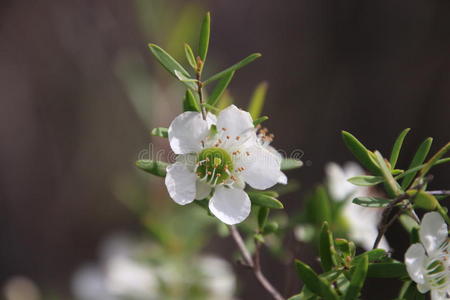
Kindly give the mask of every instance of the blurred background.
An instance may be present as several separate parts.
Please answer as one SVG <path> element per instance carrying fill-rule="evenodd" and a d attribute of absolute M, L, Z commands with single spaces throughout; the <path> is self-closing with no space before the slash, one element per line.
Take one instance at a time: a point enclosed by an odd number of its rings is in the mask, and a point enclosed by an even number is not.
<path fill-rule="evenodd" d="M 429 135 L 435 138 L 434 151 L 449 141 L 450 89 L 450 2 L 445 0 L 375 1 L 348 0 L 326 1 L 286 1 L 250 0 L 244 1 L 112 0 L 48 1 L 2 0 L 0 4 L 0 86 L 2 107 L 0 113 L 0 285 L 9 299 L 34 299 L 39 292 L 45 299 L 74 299 L 74 277 L 84 264 L 102 260 L 104 242 L 119 233 L 140 238 L 149 233 L 159 255 L 155 260 L 170 257 L 180 265 L 195 264 L 199 251 L 228 260 L 236 280 L 229 285 L 237 299 L 269 299 L 248 271 L 233 263 L 234 244 L 216 232 L 216 224 L 206 216 L 197 216 L 199 207 L 186 208 L 176 205 L 169 199 L 162 180 L 148 176 L 134 167 L 134 161 L 151 143 L 154 148 L 169 150 L 167 141 L 148 134 L 154 126 L 166 127 L 181 110 L 183 90 L 154 60 L 146 46 L 153 41 L 184 62 L 183 42 L 195 45 L 201 20 L 206 11 L 212 12 L 212 35 L 206 73 L 212 74 L 254 52 L 261 52 L 263 57 L 237 73 L 229 91 L 238 105 L 245 108 L 256 84 L 267 79 L 269 86 L 264 114 L 271 114 L 267 125 L 276 136 L 273 146 L 288 152 L 301 148 L 305 167 L 288 174 L 301 184 L 300 191 L 282 196 L 288 215 L 302 208 L 302 195 L 323 180 L 325 162 L 334 161 L 341 163 L 353 159 L 342 143 L 339 132 L 343 129 L 352 132 L 369 146 L 388 154 L 395 138 L 403 128 L 412 127 L 412 133 L 407 140 L 400 161 L 401 166 L 407 165 L 419 143 Z M 299 291 L 301 286 L 290 268 L 264 252 L 266 273 L 287 296 Z M 379 280 L 365 290 L 365 299 L 387 299 L 396 296 L 398 284 Z M 409 241 L 399 226 L 388 234 L 395 257 L 401 258 Z M 313 248 L 288 238 L 286 244 L 296 256 L 316 265 Z M 448 188 L 450 172 L 447 166 L 435 167 L 433 188 Z"/>

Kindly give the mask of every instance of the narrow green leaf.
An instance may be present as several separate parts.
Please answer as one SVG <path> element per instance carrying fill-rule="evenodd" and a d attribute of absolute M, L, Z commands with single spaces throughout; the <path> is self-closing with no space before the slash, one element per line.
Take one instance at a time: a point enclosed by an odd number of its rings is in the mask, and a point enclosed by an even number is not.
<path fill-rule="evenodd" d="M 337 300 L 338 296 L 329 283 L 325 280 L 319 277 L 309 266 L 296 259 L 295 264 L 297 272 L 300 278 L 308 289 L 327 300 Z"/>
<path fill-rule="evenodd" d="M 184 47 L 185 51 L 186 58 L 191 67 L 195 70 L 197 67 L 196 61 L 192 49 L 189 44 L 185 43 Z"/>
<path fill-rule="evenodd" d="M 183 111 L 193 111 L 200 112 L 200 107 L 198 102 L 191 90 L 187 89 L 185 95 L 183 102 Z"/>
<path fill-rule="evenodd" d="M 419 176 L 423 178 L 429 171 L 433 165 L 435 165 L 440 159 L 443 156 L 449 151 L 450 151 L 450 142 L 449 142 L 436 153 L 424 166 L 420 171 Z"/>
<path fill-rule="evenodd" d="M 375 163 L 369 154 L 370 152 L 358 139 L 348 132 L 342 130 L 342 136 L 345 144 L 359 162 L 373 174 L 376 175 L 380 175 L 380 171 L 378 166 Z"/>
<path fill-rule="evenodd" d="M 383 182 L 384 180 L 385 179 L 381 176 L 374 176 L 366 175 L 362 175 L 360 176 L 356 176 L 348 179 L 347 181 L 355 185 L 360 186 L 373 186 Z"/>
<path fill-rule="evenodd" d="M 223 78 L 217 83 L 208 99 L 207 103 L 210 105 L 215 106 L 218 102 L 223 94 L 227 88 L 233 77 L 235 72 L 233 71 L 232 71 L 226 74 L 225 74 Z"/>
<path fill-rule="evenodd" d="M 407 128 L 403 130 L 397 138 L 395 142 L 391 153 L 390 160 L 391 168 L 394 169 L 398 159 L 400 151 L 402 147 L 404 140 L 406 136 L 410 130 L 410 128 Z"/>
<path fill-rule="evenodd" d="M 335 264 L 335 262 L 333 258 L 333 252 L 335 252 L 333 240 L 333 236 L 329 230 L 328 223 L 324 222 L 320 233 L 320 237 L 319 250 L 320 260 L 322 267 L 325 272 L 330 271 Z"/>
<path fill-rule="evenodd" d="M 248 110 L 254 120 L 258 118 L 259 118 L 263 108 L 267 91 L 268 86 L 268 82 L 261 82 L 255 89 L 251 98 Z"/>
<path fill-rule="evenodd" d="M 433 139 L 431 138 L 427 138 L 419 147 L 412 160 L 410 164 L 408 169 L 410 169 L 418 166 L 422 164 L 425 160 L 431 147 Z M 407 189 L 415 177 L 416 173 L 418 172 L 412 172 L 403 178 L 401 185 L 402 189 Z"/>
<path fill-rule="evenodd" d="M 258 226 L 260 230 L 264 227 L 267 221 L 270 210 L 269 208 L 265 207 L 260 207 L 258 213 Z"/>
<path fill-rule="evenodd" d="M 167 163 L 161 161 L 147 160 L 139 160 L 137 161 L 136 162 L 136 166 L 142 170 L 151 174 L 161 177 L 165 177 L 166 175 L 166 169 L 168 165 Z"/>
<path fill-rule="evenodd" d="M 379 151 L 375 151 L 375 157 L 377 162 L 380 167 L 380 169 L 381 173 L 385 180 L 385 185 L 388 195 L 393 196 L 397 196 L 403 193 L 403 191 L 396 180 L 393 177 L 383 157 Z"/>
<path fill-rule="evenodd" d="M 408 276 L 407 273 L 405 265 L 402 263 L 378 263 L 374 264 L 369 264 L 367 276 L 371 278 L 397 278 L 401 277 Z"/>
<path fill-rule="evenodd" d="M 165 138 L 169 137 L 168 136 L 168 129 L 166 128 L 160 127 L 156 127 L 158 128 L 154 128 L 151 132 L 151 133 L 153 136 L 157 136 Z"/>
<path fill-rule="evenodd" d="M 268 116 L 264 116 L 262 117 L 261 117 L 253 121 L 253 124 L 255 127 L 265 121 L 269 119 L 269 117 Z"/>
<path fill-rule="evenodd" d="M 265 224 L 265 225 L 262 231 L 263 234 L 265 235 L 276 232 L 278 230 L 279 226 L 277 222 L 272 221 Z"/>
<path fill-rule="evenodd" d="M 377 197 L 357 197 L 352 200 L 353 203 L 361 206 L 366 207 L 378 208 L 385 207 L 389 205 L 390 201 L 391 200 Z"/>
<path fill-rule="evenodd" d="M 255 53 L 250 55 L 244 59 L 228 68 L 218 73 L 217 73 L 203 82 L 204 86 L 214 81 L 222 78 L 228 74 L 230 72 L 235 71 L 245 66 L 261 56 L 261 54 L 259 53 Z"/>
<path fill-rule="evenodd" d="M 252 203 L 252 204 L 264 207 L 275 209 L 283 209 L 284 207 L 282 203 L 277 199 L 276 198 L 269 195 L 261 192 L 251 191 L 252 192 L 248 192 L 249 197 Z"/>
<path fill-rule="evenodd" d="M 208 50 L 210 37 L 210 12 L 207 12 L 203 20 L 201 27 L 199 41 L 199 47 L 198 52 L 201 59 L 203 63 L 203 65 L 206 59 Z"/>
<path fill-rule="evenodd" d="M 430 194 L 425 191 L 421 190 L 409 190 L 405 192 L 410 196 L 412 201 L 414 204 L 414 206 L 420 208 L 431 211 L 431 210 L 435 210 L 439 203 L 435 196 Z"/>
<path fill-rule="evenodd" d="M 174 76 L 177 77 L 177 76 L 174 71 L 177 71 L 188 79 L 190 76 L 188 72 L 173 58 L 165 51 L 161 48 L 158 46 L 154 44 L 150 44 L 148 45 L 150 50 L 154 56 L 163 67 L 170 73 Z"/>
<path fill-rule="evenodd" d="M 332 216 L 330 204 L 330 200 L 327 192 L 324 186 L 319 186 L 315 188 L 315 189 L 312 195 L 307 198 L 307 211 L 306 215 L 308 216 L 309 221 L 319 226 L 323 224 L 326 221 L 331 222 L 331 216 Z"/>
<path fill-rule="evenodd" d="M 355 270 L 352 275 L 351 281 L 346 293 L 343 299 L 346 300 L 352 300 L 357 299 L 364 284 L 366 277 L 368 269 L 368 259 L 367 255 L 363 255 L 362 259 L 360 259 L 356 265 Z"/>
<path fill-rule="evenodd" d="M 367 256 L 369 263 L 372 263 L 384 261 L 384 260 L 389 259 L 388 253 L 383 249 L 378 248 L 366 252 L 360 255 L 359 255 L 353 259 L 352 263 L 355 265 L 365 256 Z"/>
<path fill-rule="evenodd" d="M 295 169 L 299 168 L 303 166 L 303 162 L 301 160 L 289 158 L 283 158 L 281 162 L 281 164 L 280 169 L 284 171 L 289 170 Z"/>

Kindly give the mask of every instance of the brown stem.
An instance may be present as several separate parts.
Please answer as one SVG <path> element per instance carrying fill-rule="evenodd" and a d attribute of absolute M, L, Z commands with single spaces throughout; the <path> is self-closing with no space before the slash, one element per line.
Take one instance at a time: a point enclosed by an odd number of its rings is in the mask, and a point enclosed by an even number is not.
<path fill-rule="evenodd" d="M 261 244 L 258 242 L 256 242 L 256 246 L 254 258 L 253 259 L 250 253 L 246 247 L 244 242 L 239 232 L 235 225 L 229 226 L 232 237 L 239 249 L 239 250 L 243 257 L 245 265 L 252 269 L 255 276 L 264 289 L 276 300 L 283 300 L 285 299 L 268 280 L 262 272 L 260 262 L 260 252 Z"/>
<path fill-rule="evenodd" d="M 200 107 L 203 120 L 206 120 L 206 109 L 204 106 L 203 94 L 202 90 L 203 84 L 201 81 L 201 74 L 203 62 L 201 61 L 200 57 L 197 57 L 197 67 L 196 74 L 197 86 L 197 90 L 199 97 Z"/>

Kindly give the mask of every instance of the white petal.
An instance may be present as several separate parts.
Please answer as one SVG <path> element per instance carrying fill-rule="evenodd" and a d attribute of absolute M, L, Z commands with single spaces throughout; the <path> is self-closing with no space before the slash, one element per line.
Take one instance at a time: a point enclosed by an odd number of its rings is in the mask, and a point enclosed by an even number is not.
<path fill-rule="evenodd" d="M 426 259 L 425 250 L 421 244 L 417 243 L 410 246 L 405 254 L 405 263 L 409 276 L 417 283 L 421 284 L 425 283 L 424 276 L 424 260 Z"/>
<path fill-rule="evenodd" d="M 240 174 L 242 179 L 255 189 L 263 190 L 271 187 L 278 183 L 286 183 L 287 179 L 280 170 L 280 162 L 275 155 L 260 145 L 254 145 L 245 149 L 250 155 L 244 155 L 240 160 L 236 161 L 235 168 L 244 167 L 244 169 Z"/>
<path fill-rule="evenodd" d="M 226 130 L 226 134 L 234 138 L 241 135 L 243 133 L 254 127 L 252 119 L 249 113 L 245 111 L 241 110 L 234 105 L 230 105 L 230 106 L 222 110 L 219 114 L 217 122 L 217 127 L 219 131 L 225 128 Z"/>
<path fill-rule="evenodd" d="M 434 300 L 447 300 L 448 298 L 447 299 L 445 291 L 436 290 L 432 290 L 431 293 L 431 299 Z"/>
<path fill-rule="evenodd" d="M 185 205 L 192 202 L 196 195 L 196 176 L 194 172 L 189 171 L 185 164 L 179 163 L 175 163 L 167 167 L 167 174 L 165 178 L 165 183 L 171 198 L 177 203 L 181 205 Z"/>
<path fill-rule="evenodd" d="M 197 180 L 196 187 L 196 195 L 195 199 L 197 200 L 201 200 L 207 198 L 211 191 L 211 187 L 207 183 Z"/>
<path fill-rule="evenodd" d="M 359 174 L 353 174 L 355 166 L 351 164 L 347 164 L 345 169 L 333 162 L 326 164 L 325 170 L 327 177 L 327 186 L 330 194 L 332 198 L 336 201 L 342 201 L 354 195 L 357 191 L 358 187 L 354 185 L 347 181 L 350 177 L 356 176 Z M 349 166 L 349 169 L 346 168 Z"/>
<path fill-rule="evenodd" d="M 250 200 L 248 196 L 243 190 L 239 189 L 227 188 L 223 186 L 218 186 L 215 190 L 214 194 L 209 203 L 209 208 L 212 213 L 220 220 L 226 224 L 231 225 L 239 223 L 243 221 L 247 218 L 250 213 L 251 208 L 251 204 Z"/>
<path fill-rule="evenodd" d="M 440 214 L 436 212 L 430 212 L 425 214 L 422 220 L 421 225 L 419 232 L 420 240 L 424 246 L 426 250 L 429 255 L 434 251 L 438 249 L 447 238 L 448 237 L 447 226 L 445 222 Z"/>
<path fill-rule="evenodd" d="M 177 154 L 186 154 L 200 151 L 202 146 L 201 141 L 208 135 L 210 126 L 215 123 L 215 116 L 211 114 L 208 114 L 207 121 L 203 120 L 201 113 L 189 111 L 181 114 L 174 119 L 170 125 L 168 131 L 168 136 L 171 148 Z"/>
<path fill-rule="evenodd" d="M 423 294 L 424 293 L 428 292 L 430 290 L 430 286 L 426 283 L 422 283 L 424 284 L 417 284 L 417 290 L 421 293 Z"/>

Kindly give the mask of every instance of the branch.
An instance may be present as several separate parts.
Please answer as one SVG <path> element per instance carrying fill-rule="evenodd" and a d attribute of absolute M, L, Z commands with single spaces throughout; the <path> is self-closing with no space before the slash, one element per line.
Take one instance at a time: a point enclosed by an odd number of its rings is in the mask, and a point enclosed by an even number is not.
<path fill-rule="evenodd" d="M 260 264 L 260 252 L 261 244 L 257 241 L 256 244 L 255 255 L 253 259 L 250 253 L 246 247 L 242 238 L 235 225 L 228 226 L 232 237 L 239 249 L 239 250 L 243 257 L 245 265 L 252 269 L 255 276 L 264 289 L 276 300 L 283 300 L 285 299 L 267 279 L 262 272 Z"/>

